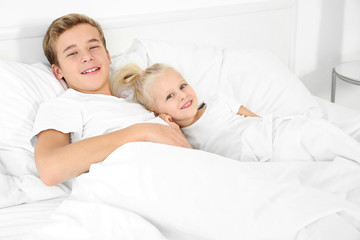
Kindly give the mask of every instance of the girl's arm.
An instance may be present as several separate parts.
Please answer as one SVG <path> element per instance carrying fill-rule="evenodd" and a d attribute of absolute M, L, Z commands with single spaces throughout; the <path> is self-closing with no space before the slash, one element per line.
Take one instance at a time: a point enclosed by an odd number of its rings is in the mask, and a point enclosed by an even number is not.
<path fill-rule="evenodd" d="M 40 132 L 37 136 L 37 143 L 35 147 L 35 162 L 41 179 L 47 185 L 55 185 L 73 178 L 89 170 L 91 164 L 101 162 L 117 148 L 126 143 L 140 141 L 146 141 L 166 144 L 184 147 L 191 148 L 183 134 L 172 127 L 161 124 L 151 123 L 139 123 L 123 129 L 110 133 L 90 138 L 74 143 L 69 144 L 69 135 L 55 130 L 47 130 Z"/>
<path fill-rule="evenodd" d="M 252 112 L 248 109 L 242 105 L 241 105 L 239 109 L 237 114 L 242 115 L 246 117 L 259 117 L 258 115 Z"/>

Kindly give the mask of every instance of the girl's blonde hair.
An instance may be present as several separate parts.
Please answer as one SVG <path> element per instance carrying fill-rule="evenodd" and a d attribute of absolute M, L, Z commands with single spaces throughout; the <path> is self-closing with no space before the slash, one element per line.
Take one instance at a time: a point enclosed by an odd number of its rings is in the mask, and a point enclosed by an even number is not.
<path fill-rule="evenodd" d="M 75 26 L 79 24 L 88 24 L 94 27 L 98 30 L 102 42 L 106 50 L 106 43 L 103 31 L 99 23 L 94 20 L 86 15 L 73 13 L 74 14 L 68 14 L 54 20 L 48 28 L 43 40 L 43 49 L 44 53 L 50 64 L 54 64 L 59 66 L 56 50 L 56 42 L 61 34 Z"/>
<path fill-rule="evenodd" d="M 114 76 L 111 81 L 111 91 L 113 95 L 120 97 L 119 90 L 120 89 L 125 87 L 130 88 L 134 91 L 134 96 L 137 102 L 143 105 L 148 109 L 152 108 L 153 104 L 153 100 L 149 94 L 149 87 L 154 79 L 160 75 L 170 70 L 176 71 L 174 68 L 168 65 L 160 63 L 156 63 L 143 70 L 136 64 L 128 64 L 121 68 Z"/>

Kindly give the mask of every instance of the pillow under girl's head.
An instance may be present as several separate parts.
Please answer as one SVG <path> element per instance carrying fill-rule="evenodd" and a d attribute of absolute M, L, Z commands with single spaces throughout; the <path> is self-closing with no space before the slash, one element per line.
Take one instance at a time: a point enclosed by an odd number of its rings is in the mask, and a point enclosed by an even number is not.
<path fill-rule="evenodd" d="M 142 44 L 146 50 L 149 65 L 158 62 L 166 63 L 172 66 L 179 71 L 190 84 L 198 94 L 199 102 L 211 96 L 224 95 L 240 106 L 244 105 L 256 113 L 262 115 L 270 113 L 276 115 L 297 115 L 301 114 L 310 115 L 322 115 L 316 101 L 300 80 L 289 70 L 287 66 L 271 53 L 263 51 L 251 49 L 222 49 L 214 47 L 207 47 L 185 44 L 178 44 L 154 40 L 143 40 L 136 40 L 137 45 Z"/>

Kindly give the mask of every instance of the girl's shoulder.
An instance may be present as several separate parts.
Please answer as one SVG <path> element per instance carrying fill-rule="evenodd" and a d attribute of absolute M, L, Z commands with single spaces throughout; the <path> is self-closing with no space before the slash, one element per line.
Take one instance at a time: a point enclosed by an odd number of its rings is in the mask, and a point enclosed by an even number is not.
<path fill-rule="evenodd" d="M 210 109 L 221 109 L 227 111 L 233 112 L 237 112 L 237 111 L 240 106 L 240 105 L 230 98 L 227 97 L 222 95 L 218 95 L 216 96 L 212 96 L 206 99 L 204 102 Z"/>

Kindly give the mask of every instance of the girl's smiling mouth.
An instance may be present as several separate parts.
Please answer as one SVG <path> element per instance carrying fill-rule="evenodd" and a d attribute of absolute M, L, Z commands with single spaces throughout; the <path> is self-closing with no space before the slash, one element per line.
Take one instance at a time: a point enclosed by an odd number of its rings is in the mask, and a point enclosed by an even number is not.
<path fill-rule="evenodd" d="M 190 107 L 192 104 L 192 100 L 190 100 L 184 104 L 181 108 L 182 109 L 184 109 Z"/>

